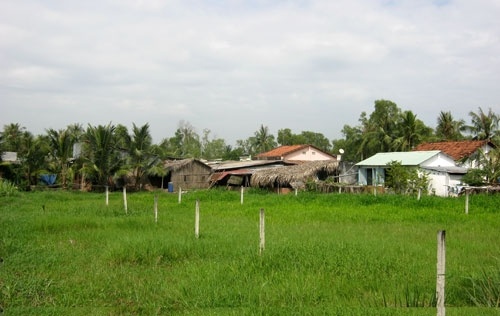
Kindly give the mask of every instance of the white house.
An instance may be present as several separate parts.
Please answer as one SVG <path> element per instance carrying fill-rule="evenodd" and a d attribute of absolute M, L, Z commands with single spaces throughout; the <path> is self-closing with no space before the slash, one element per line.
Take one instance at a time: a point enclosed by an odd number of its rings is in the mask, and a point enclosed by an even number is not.
<path fill-rule="evenodd" d="M 456 187 L 461 183 L 461 177 L 467 172 L 467 168 L 457 167 L 453 158 L 438 150 L 431 151 L 395 152 L 379 153 L 371 157 L 356 164 L 358 167 L 358 182 L 362 185 L 383 185 L 385 182 L 385 171 L 390 163 L 394 161 L 398 161 L 404 166 L 419 168 L 428 175 L 429 181 L 429 191 L 434 193 L 439 196 L 449 196 L 450 192 L 454 192 Z"/>
<path fill-rule="evenodd" d="M 419 144 L 414 150 L 417 151 L 422 151 L 439 150 L 443 152 L 454 159 L 457 166 L 468 168 L 480 168 L 482 167 L 478 158 L 482 155 L 488 156 L 490 151 L 496 147 L 490 140 L 464 140 L 462 141 L 455 141 L 435 142 Z"/>
<path fill-rule="evenodd" d="M 336 160 L 336 157 L 328 153 L 327 153 L 316 147 L 311 145 L 290 145 L 286 146 L 281 146 L 266 152 L 258 154 L 255 159 L 262 160 L 273 160 L 294 161 L 298 161 L 302 162 L 309 161 L 332 160 Z"/>

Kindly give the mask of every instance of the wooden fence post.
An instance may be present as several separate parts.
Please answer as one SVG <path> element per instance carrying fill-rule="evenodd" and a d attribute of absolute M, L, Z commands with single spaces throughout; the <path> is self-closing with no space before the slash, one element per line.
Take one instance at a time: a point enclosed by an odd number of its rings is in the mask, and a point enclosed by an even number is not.
<path fill-rule="evenodd" d="M 465 200 L 465 214 L 468 214 L 469 212 L 469 191 L 466 187 L 465 191 L 466 195 Z"/>
<path fill-rule="evenodd" d="M 159 222 L 158 221 L 158 197 L 156 193 L 154 196 L 154 211 L 155 223 Z"/>
<path fill-rule="evenodd" d="M 105 186 L 105 196 L 106 206 L 110 205 L 109 204 L 109 187 L 107 186 Z"/>
<path fill-rule="evenodd" d="M 265 248 L 265 212 L 263 208 L 261 208 L 260 211 L 260 238 L 259 253 L 261 256 Z"/>
<path fill-rule="evenodd" d="M 445 229 L 437 232 L 437 279 L 436 283 L 437 315 L 440 316 L 445 316 L 445 263 L 446 251 L 445 236 L 446 234 Z"/>
<path fill-rule="evenodd" d="M 199 204 L 199 200 L 196 200 L 195 209 L 195 237 L 198 238 L 199 238 L 199 221 L 200 217 Z"/>
<path fill-rule="evenodd" d="M 180 204 L 182 200 L 182 189 L 183 188 L 179 187 L 178 198 L 178 203 Z"/>
<path fill-rule="evenodd" d="M 241 205 L 243 205 L 244 199 L 244 188 L 245 187 L 241 186 L 240 193 L 240 201 Z"/>
<path fill-rule="evenodd" d="M 124 185 L 123 190 L 123 198 L 125 213 L 128 214 L 127 198 L 126 188 Z"/>

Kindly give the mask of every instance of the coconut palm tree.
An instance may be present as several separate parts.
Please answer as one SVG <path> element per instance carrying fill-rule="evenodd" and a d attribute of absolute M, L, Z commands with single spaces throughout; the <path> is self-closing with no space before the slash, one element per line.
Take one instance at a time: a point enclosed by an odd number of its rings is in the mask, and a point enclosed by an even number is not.
<path fill-rule="evenodd" d="M 93 126 L 89 125 L 84 138 L 85 139 L 86 153 L 84 168 L 85 175 L 90 178 L 96 184 L 104 186 L 109 185 L 113 174 L 122 166 L 123 161 L 122 156 L 115 145 L 116 141 L 114 133 L 115 131 L 115 126 L 110 124 L 103 126 L 104 125 Z"/>
<path fill-rule="evenodd" d="M 465 125 L 465 120 L 454 120 L 453 116 L 452 116 L 451 112 L 447 112 L 441 111 L 438 117 L 437 121 L 436 132 L 436 136 L 443 140 L 459 140 L 463 138 L 461 131 Z"/>
<path fill-rule="evenodd" d="M 141 128 L 133 124 L 132 134 L 130 138 L 131 139 L 129 149 L 129 167 L 132 171 L 134 179 L 134 184 L 136 189 L 140 189 L 142 186 L 144 176 L 149 173 L 147 172 L 160 161 L 159 157 L 153 152 L 152 139 L 149 129 L 149 124 L 145 124 Z"/>
<path fill-rule="evenodd" d="M 472 134 L 474 139 L 483 140 L 487 140 L 491 139 L 499 133 L 499 128 L 500 116 L 494 113 L 491 109 L 491 107 L 487 113 L 485 113 L 480 106 L 477 113 L 470 111 L 469 115 L 471 118 L 471 123 L 473 124 L 463 127 Z"/>
<path fill-rule="evenodd" d="M 395 139 L 394 138 L 393 147 L 395 150 L 406 151 L 410 150 L 420 143 L 423 139 L 430 138 L 432 134 L 432 129 L 426 126 L 421 120 L 417 119 L 417 115 L 416 115 L 411 111 L 404 111 L 400 117 L 397 123 L 398 128 L 398 132 L 400 136 Z"/>
<path fill-rule="evenodd" d="M 73 146 L 74 142 L 72 136 L 68 130 L 60 130 L 48 129 L 47 132 L 50 148 L 50 153 L 54 161 L 56 169 L 60 175 L 61 183 L 63 188 L 67 188 L 67 178 L 70 161 L 72 157 Z"/>
<path fill-rule="evenodd" d="M 260 152 L 264 152 L 268 151 L 276 146 L 275 140 L 274 139 L 274 135 L 270 134 L 268 127 L 261 124 L 259 130 L 255 132 L 255 136 L 251 138 L 252 147 L 256 153 Z"/>
<path fill-rule="evenodd" d="M 25 152 L 21 158 L 21 166 L 25 177 L 27 182 L 28 188 L 32 185 L 37 184 L 37 175 L 47 168 L 47 163 L 46 158 L 50 151 L 50 147 L 48 142 L 45 137 L 40 136 L 34 137 L 30 132 L 25 132 L 25 136 L 23 138 L 23 147 L 25 148 Z"/>
<path fill-rule="evenodd" d="M 1 143 L 0 151 L 6 151 L 19 152 L 20 148 L 21 148 L 22 138 L 25 134 L 26 128 L 21 126 L 19 123 L 10 123 L 12 124 L 5 125 L 3 131 L 0 136 Z"/>

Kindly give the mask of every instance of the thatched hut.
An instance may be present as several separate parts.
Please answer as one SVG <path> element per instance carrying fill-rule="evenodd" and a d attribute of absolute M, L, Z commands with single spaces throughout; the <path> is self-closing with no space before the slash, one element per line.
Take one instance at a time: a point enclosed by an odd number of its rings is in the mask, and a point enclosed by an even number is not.
<path fill-rule="evenodd" d="M 303 189 L 307 183 L 313 181 L 324 180 L 330 177 L 337 177 L 339 172 L 339 164 L 337 160 L 327 160 L 325 161 L 314 161 L 292 166 L 266 169 L 256 171 L 252 176 L 250 182 L 252 187 L 275 188 L 282 188 Z"/>
<path fill-rule="evenodd" d="M 175 190 L 179 188 L 186 189 L 202 189 L 210 187 L 208 179 L 212 172 L 212 168 L 199 160 L 190 158 L 192 159 L 174 160 L 169 160 L 164 162 L 165 176 L 162 178 L 158 176 L 154 178 L 150 178 L 152 185 L 162 188 L 167 188 Z"/>

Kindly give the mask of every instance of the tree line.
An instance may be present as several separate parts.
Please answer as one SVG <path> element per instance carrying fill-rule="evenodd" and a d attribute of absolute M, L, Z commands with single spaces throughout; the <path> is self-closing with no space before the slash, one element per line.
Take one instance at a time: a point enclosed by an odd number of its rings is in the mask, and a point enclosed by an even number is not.
<path fill-rule="evenodd" d="M 270 133 L 269 128 L 262 124 L 249 138 L 236 141 L 236 146 L 229 146 L 223 138 L 212 137 L 210 129 L 203 129 L 201 136 L 189 122 L 180 121 L 177 129 L 172 137 L 163 138 L 159 144 L 153 144 L 148 123 L 141 126 L 133 125 L 131 130 L 121 124 L 91 125 L 72 124 L 63 129 L 47 129 L 43 135 L 34 135 L 18 123 L 12 123 L 4 126 L 0 136 L 0 152 L 17 152 L 18 163 L 0 162 L 0 176 L 10 180 L 19 186 L 28 188 L 32 185 L 37 184 L 40 174 L 58 174 L 58 184 L 65 188 L 78 181 L 102 186 L 120 183 L 130 185 L 139 190 L 149 175 L 164 176 L 165 172 L 162 162 L 167 159 L 197 158 L 208 159 L 237 160 L 241 156 L 261 153 L 281 145 L 310 144 L 326 152 L 337 154 L 340 149 L 344 149 L 343 160 L 358 162 L 378 152 L 407 151 L 422 142 L 472 139 L 487 139 L 496 144 L 500 144 L 499 115 L 490 110 L 484 111 L 479 107 L 477 112 L 470 111 L 470 124 L 466 124 L 465 120 L 454 118 L 451 112 L 439 112 L 436 128 L 426 126 L 413 112 L 400 109 L 394 102 L 387 100 L 375 100 L 373 112 L 369 114 L 362 112 L 356 126 L 345 125 L 342 129 L 343 138 L 330 140 L 322 134 L 312 131 L 302 131 L 296 134 L 289 128 L 278 129 L 277 136 Z"/>

